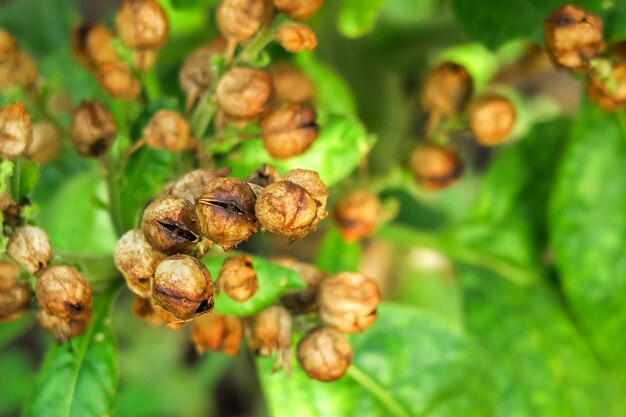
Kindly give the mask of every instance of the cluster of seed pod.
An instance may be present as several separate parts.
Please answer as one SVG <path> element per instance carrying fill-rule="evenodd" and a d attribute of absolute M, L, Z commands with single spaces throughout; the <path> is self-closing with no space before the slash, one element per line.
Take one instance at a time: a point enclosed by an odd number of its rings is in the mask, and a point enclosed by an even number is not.
<path fill-rule="evenodd" d="M 18 43 L 12 35 L 4 29 L 0 28 L 0 91 L 5 89 L 13 85 L 19 85 L 28 89 L 35 86 L 37 79 L 37 68 L 35 63 L 31 57 L 20 49 Z"/>

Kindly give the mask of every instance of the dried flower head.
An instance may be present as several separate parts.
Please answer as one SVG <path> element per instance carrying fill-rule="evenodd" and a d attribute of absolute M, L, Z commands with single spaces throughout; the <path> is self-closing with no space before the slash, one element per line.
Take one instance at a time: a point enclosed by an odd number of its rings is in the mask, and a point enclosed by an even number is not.
<path fill-rule="evenodd" d="M 0 156 L 7 159 L 14 159 L 24 154 L 28 149 L 32 141 L 32 132 L 30 116 L 21 102 L 15 102 L 0 108 Z"/>
<path fill-rule="evenodd" d="M 125 0 L 124 1 L 116 16 L 116 26 L 118 34 L 124 43 L 131 48 L 140 49 L 158 49 L 162 47 L 167 40 L 169 32 L 169 24 L 166 13 L 156 0 Z"/>
<path fill-rule="evenodd" d="M 20 317 L 29 308 L 32 292 L 28 284 L 19 282 L 19 268 L 17 264 L 2 262 L 0 265 L 0 323 L 13 321 Z"/>
<path fill-rule="evenodd" d="M 152 248 L 145 238 L 143 232 L 138 229 L 133 229 L 124 234 L 117 243 L 114 253 L 114 260 L 117 267 L 125 279 L 130 290 L 141 297 L 149 297 L 151 293 L 151 280 L 159 263 L 166 257 Z"/>
<path fill-rule="evenodd" d="M 319 134 L 319 126 L 316 122 L 316 113 L 313 107 L 307 104 L 289 103 L 284 103 L 262 118 L 260 123 L 263 134 L 263 143 L 265 148 L 272 157 L 279 159 L 287 158 L 298 155 L 309 149 Z"/>
<path fill-rule="evenodd" d="M 461 111 L 466 105 L 473 91 L 473 82 L 471 77 L 467 70 L 462 66 L 458 64 L 450 62 L 444 62 L 429 73 L 424 83 L 421 95 L 421 101 L 423 108 L 427 111 L 441 116 L 446 115 L 452 115 Z"/>
<path fill-rule="evenodd" d="M 32 127 L 33 134 L 32 138 L 32 142 L 27 151 L 25 156 L 29 159 L 43 164 L 51 161 L 57 158 L 61 150 L 61 139 L 60 132 L 54 124 L 46 121 L 42 121 L 34 124 Z"/>
<path fill-rule="evenodd" d="M 141 228 L 148 243 L 156 250 L 167 254 L 186 253 L 190 253 L 199 241 L 199 226 L 192 205 L 187 199 L 171 195 L 167 195 L 155 200 L 145 209 L 141 223 Z"/>
<path fill-rule="evenodd" d="M 336 330 L 328 327 L 320 327 L 310 332 L 298 343 L 296 355 L 299 363 L 302 368 L 310 378 L 320 381 L 327 382 L 336 380 L 340 378 L 344 375 L 351 363 L 353 358 L 353 351 L 345 336 Z"/>
<path fill-rule="evenodd" d="M 173 152 L 178 152 L 189 147 L 190 139 L 190 129 L 186 120 L 178 112 L 170 110 L 158 110 L 151 118 L 143 131 L 143 137 L 146 141 L 148 146 L 155 149 L 164 149 Z"/>
<path fill-rule="evenodd" d="M 79 107 L 74 111 L 71 126 L 70 136 L 76 150 L 80 155 L 97 157 L 102 155 L 107 151 L 117 132 L 113 117 L 103 105 L 99 102 L 91 101 L 83 101 Z"/>
<path fill-rule="evenodd" d="M 192 325 L 193 332 L 192 337 L 195 349 L 200 355 L 206 351 L 215 351 L 225 353 L 233 356 L 238 354 L 240 345 L 243 338 L 243 326 L 241 320 L 236 317 L 226 316 L 213 313 L 214 314 L 207 314 L 194 318 Z"/>
<path fill-rule="evenodd" d="M 226 72 L 218 82 L 216 94 L 219 106 L 230 116 L 237 118 L 252 118 L 258 116 L 269 107 L 272 91 L 272 85 L 271 76 L 267 72 L 256 69 L 244 67 L 235 67 Z"/>
<path fill-rule="evenodd" d="M 46 266 L 51 256 L 51 248 L 48 236 L 44 230 L 38 227 L 27 225 L 16 228 L 10 237 L 6 252 L 29 273 L 34 274 L 38 271 Z"/>
<path fill-rule="evenodd" d="M 317 39 L 315 33 L 307 26 L 301 24 L 289 23 L 282 26 L 277 30 L 276 37 L 279 44 L 286 50 L 290 52 L 313 51 L 317 46 Z"/>
<path fill-rule="evenodd" d="M 227 258 L 222 265 L 217 282 L 217 287 L 220 292 L 224 292 L 227 296 L 236 301 L 241 302 L 247 301 L 255 295 L 258 290 L 258 278 L 252 262 L 252 258 L 248 256 L 238 256 Z"/>
<path fill-rule="evenodd" d="M 418 183 L 427 190 L 438 190 L 452 185 L 460 178 L 463 172 L 463 164 L 461 159 L 457 152 L 450 147 L 428 143 L 421 143 L 412 153 L 410 159 L 410 167 Z"/>
<path fill-rule="evenodd" d="M 378 227 L 380 221 L 382 208 L 380 201 L 376 195 L 368 190 L 359 189 L 350 192 L 342 196 L 337 202 L 334 208 L 333 216 L 339 227 L 340 233 L 345 240 L 349 242 L 356 242 L 371 235 Z"/>

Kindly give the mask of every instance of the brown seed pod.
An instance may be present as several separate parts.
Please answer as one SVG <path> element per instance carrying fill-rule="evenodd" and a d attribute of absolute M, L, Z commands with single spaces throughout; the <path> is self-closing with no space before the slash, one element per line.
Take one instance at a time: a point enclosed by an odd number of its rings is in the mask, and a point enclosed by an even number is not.
<path fill-rule="evenodd" d="M 185 198 L 190 202 L 195 204 L 196 199 L 200 196 L 204 188 L 215 179 L 227 176 L 232 169 L 228 167 L 227 168 L 213 169 L 197 169 L 189 172 L 181 177 L 164 190 L 164 195 L 172 195 Z"/>
<path fill-rule="evenodd" d="M 589 99 L 595 103 L 604 110 L 610 112 L 616 111 L 626 106 L 626 62 L 622 62 L 614 65 L 611 71 L 610 77 L 616 88 L 612 89 L 609 85 L 608 81 L 593 75 L 588 76 L 587 81 L 587 91 Z"/>
<path fill-rule="evenodd" d="M 222 0 L 219 5 L 216 12 L 216 22 L 221 33 L 228 39 L 238 42 L 242 42 L 246 41 L 255 35 L 267 18 L 268 13 L 268 9 L 264 0 Z"/>
<path fill-rule="evenodd" d="M 246 180 L 248 183 L 257 185 L 261 187 L 265 187 L 268 185 L 278 181 L 281 179 L 280 173 L 278 171 L 274 166 L 268 164 L 264 164 L 257 170 L 251 174 Z"/>
<path fill-rule="evenodd" d="M 298 344 L 296 354 L 298 362 L 302 368 L 310 378 L 320 381 L 327 382 L 336 380 L 340 378 L 345 374 L 353 359 L 353 351 L 345 336 L 336 330 L 328 327 L 320 327 L 308 333 Z"/>
<path fill-rule="evenodd" d="M 14 85 L 29 87 L 33 86 L 37 80 L 37 67 L 32 58 L 25 53 L 21 52 L 17 52 L 17 53 L 0 62 L 0 89 L 4 89 Z"/>
<path fill-rule="evenodd" d="M 243 326 L 241 320 L 236 317 L 226 316 L 213 313 L 214 314 L 206 314 L 195 318 L 192 322 L 192 338 L 195 349 L 198 354 L 202 354 L 206 351 L 215 351 L 224 353 L 233 356 L 238 354 L 240 345 L 243 338 Z"/>
<path fill-rule="evenodd" d="M 492 146 L 503 142 L 509 137 L 515 125 L 516 117 L 516 113 L 515 108 L 509 99 L 504 96 L 497 94 L 487 94 L 471 102 L 469 110 L 470 127 L 477 142 L 486 146 Z"/>
<path fill-rule="evenodd" d="M 33 135 L 32 130 L 30 117 L 28 113 L 21 102 L 15 102 L 0 108 L 0 156 L 9 159 L 15 159 L 25 153 L 31 144 Z"/>
<path fill-rule="evenodd" d="M 287 350 L 291 347 L 292 329 L 292 319 L 290 314 L 285 308 L 278 306 L 271 306 L 258 313 L 253 319 L 250 339 L 249 343 L 251 348 L 257 355 L 266 357 L 271 355 L 274 351 L 281 350 Z"/>
<path fill-rule="evenodd" d="M 42 121 L 34 124 L 32 127 L 33 134 L 32 138 L 32 142 L 25 155 L 29 159 L 44 164 L 57 158 L 61 150 L 61 139 L 60 132 L 54 124 L 46 121 Z"/>
<path fill-rule="evenodd" d="M 190 135 L 189 126 L 187 122 L 178 112 L 170 110 L 158 110 L 151 118 L 143 131 L 143 137 L 146 141 L 148 146 L 155 149 L 164 149 L 173 152 L 178 152 L 189 147 L 190 139 Z"/>
<path fill-rule="evenodd" d="M 186 109 L 189 110 L 198 97 L 211 86 L 214 78 L 213 68 L 211 62 L 212 58 L 217 55 L 222 54 L 226 51 L 226 41 L 222 36 L 218 36 L 210 43 L 194 51 L 185 58 L 179 74 L 179 81 L 181 88 L 185 93 L 187 97 Z"/>
<path fill-rule="evenodd" d="M 113 62 L 105 62 L 100 64 L 97 75 L 97 81 L 106 94 L 114 98 L 119 98 L 125 100 L 132 100 L 138 97 L 141 91 L 141 86 L 138 80 L 134 78 L 131 68 L 120 60 Z"/>
<path fill-rule="evenodd" d="M 128 46 L 135 49 L 159 49 L 166 43 L 169 32 L 169 24 L 166 13 L 156 0 L 125 0 L 124 1 L 116 16 L 116 26 L 118 34 L 124 43 Z"/>
<path fill-rule="evenodd" d="M 297 103 L 304 103 L 312 101 L 315 95 L 315 87 L 309 78 L 298 68 L 293 65 L 286 63 L 280 63 L 270 67 L 270 73 L 272 78 L 274 93 L 274 100 L 278 103 L 286 102 Z"/>
<path fill-rule="evenodd" d="M 139 296 L 136 296 L 132 306 L 132 311 L 135 316 L 145 321 L 154 326 L 162 325 L 163 321 L 153 306 L 151 298 L 143 298 Z"/>
<path fill-rule="evenodd" d="M 272 157 L 279 159 L 287 158 L 298 155 L 309 149 L 319 134 L 319 127 L 316 122 L 316 112 L 310 104 L 284 103 L 262 118 L 260 124 L 263 135 L 263 143 L 265 148 Z"/>
<path fill-rule="evenodd" d="M 271 76 L 266 72 L 257 69 L 241 67 L 235 67 L 226 72 L 219 81 L 217 87 L 217 101 L 221 109 L 223 109 L 228 116 L 247 119 L 257 117 L 269 107 L 272 91 L 272 87 Z"/>
<path fill-rule="evenodd" d="M 107 151 L 117 132 L 113 117 L 103 105 L 99 102 L 91 101 L 83 101 L 79 107 L 74 111 L 71 126 L 70 136 L 76 150 L 80 155 L 97 157 L 102 155 Z"/>
<path fill-rule="evenodd" d="M 371 235 L 378 227 L 380 221 L 382 208 L 380 201 L 376 195 L 368 190 L 361 189 L 352 191 L 346 194 L 339 199 L 334 207 L 333 216 L 339 228 L 339 232 L 346 241 L 351 242 L 356 242 Z"/>
<path fill-rule="evenodd" d="M 417 181 L 424 189 L 433 191 L 448 187 L 455 183 L 461 176 L 463 172 L 463 163 L 458 153 L 450 147 L 428 143 L 419 144 L 410 156 L 410 168 L 414 175 Z"/>
<path fill-rule="evenodd" d="M 471 76 L 463 66 L 450 62 L 444 62 L 429 73 L 424 83 L 421 95 L 421 102 L 424 109 L 428 112 L 442 116 L 455 114 L 461 111 L 466 105 L 473 91 L 473 84 Z"/>
<path fill-rule="evenodd" d="M 359 273 L 345 272 L 325 279 L 321 283 L 318 290 L 319 312 L 320 322 L 326 325 L 334 327 L 343 333 L 354 333 L 361 332 L 375 321 L 377 315 L 376 310 L 381 298 L 378 284 L 372 280 Z"/>
<path fill-rule="evenodd" d="M 142 231 L 138 229 L 133 229 L 124 234 L 118 241 L 114 253 L 114 260 L 117 267 L 125 279 L 129 289 L 141 297 L 149 297 L 151 293 L 151 285 L 150 281 L 154 274 L 158 265 L 166 256 L 154 250 L 146 240 Z"/>
<path fill-rule="evenodd" d="M 111 41 L 115 38 L 113 34 L 104 24 L 95 23 L 97 24 L 85 24 L 78 27 L 72 32 L 72 52 L 77 61 L 85 67 L 92 70 L 96 70 L 101 63 L 108 62 L 113 62 L 118 60 L 117 54 L 111 45 Z"/>
<path fill-rule="evenodd" d="M 235 257 L 230 257 L 225 260 L 221 268 L 217 282 L 217 287 L 220 292 L 224 292 L 227 296 L 236 301 L 241 302 L 247 301 L 255 295 L 258 290 L 258 278 L 252 262 L 252 258 L 248 256 L 239 256 Z"/>
<path fill-rule="evenodd" d="M 558 67 L 573 70 L 587 69 L 590 60 L 604 51 L 603 30 L 603 22 L 597 15 L 571 4 L 566 4 L 553 12 L 544 23 L 544 35 L 547 52 L 554 64 Z"/>
<path fill-rule="evenodd" d="M 197 259 L 188 255 L 179 254 L 169 257 L 160 263 L 153 278 L 152 295 L 154 302 L 181 320 L 189 320 L 198 315 L 213 311 L 213 283 L 211 275 L 207 268 Z"/>
<path fill-rule="evenodd" d="M 169 195 L 157 199 L 150 204 L 144 211 L 141 223 L 141 228 L 148 243 L 155 249 L 160 252 L 168 254 L 185 253 L 190 253 L 199 241 L 199 226 L 193 209 L 193 205 L 185 198 Z"/>
<path fill-rule="evenodd" d="M 17 42 L 13 36 L 9 32 L 2 28 L 0 28 L 0 63 L 10 58 L 19 52 L 19 46 Z"/>
<path fill-rule="evenodd" d="M 307 20 L 314 15 L 323 4 L 323 0 L 272 0 L 272 2 L 277 9 L 284 13 L 290 18 L 297 21 L 303 21 Z"/>
<path fill-rule="evenodd" d="M 10 263 L 2 262 L 0 265 L 0 323 L 13 321 L 20 317 L 23 313 L 29 309 L 32 292 L 28 283 L 19 283 L 19 269 L 18 265 Z"/>
<path fill-rule="evenodd" d="M 311 195 L 318 205 L 317 214 L 317 218 L 314 226 L 328 215 L 326 208 L 329 193 L 317 172 L 311 170 L 301 169 L 294 169 L 287 172 L 283 179 L 294 183 L 304 188 Z"/>
<path fill-rule="evenodd" d="M 186 325 L 189 321 L 184 321 L 179 319 L 174 315 L 156 303 L 152 297 L 151 299 L 152 309 L 159 318 L 161 324 L 170 329 L 177 330 L 181 328 Z"/>
<path fill-rule="evenodd" d="M 51 256 L 51 248 L 48 236 L 44 230 L 38 227 L 27 225 L 15 229 L 9 240 L 7 248 L 7 253 L 29 273 L 34 274 L 42 268 L 46 266 Z"/>
<path fill-rule="evenodd" d="M 211 182 L 204 190 L 196 202 L 195 211 L 199 221 L 202 235 L 220 246 L 225 250 L 229 250 L 238 244 L 246 240 L 253 234 L 257 232 L 259 227 L 255 216 L 255 205 L 256 197 L 249 185 L 243 180 L 235 178 L 218 178 Z"/>
<path fill-rule="evenodd" d="M 91 318 L 92 298 L 93 291 L 89 284 L 75 268 L 62 265 L 58 265 L 47 268 L 39 275 L 36 286 L 36 295 L 41 311 L 38 318 L 42 326 L 51 332 L 57 341 L 64 341 L 72 337 L 82 334 L 86 329 Z"/>
<path fill-rule="evenodd" d="M 301 24 L 289 23 L 278 28 L 276 35 L 277 42 L 286 50 L 293 53 L 304 51 L 313 51 L 317 46 L 317 39 L 315 33 L 307 26 Z"/>
<path fill-rule="evenodd" d="M 280 299 L 280 303 L 292 313 L 297 315 L 301 314 L 310 313 L 316 311 L 318 307 L 317 294 L 317 290 L 321 282 L 327 276 L 324 272 L 320 270 L 314 265 L 300 262 L 293 258 L 283 257 L 272 259 L 272 262 L 287 268 L 291 269 L 296 272 L 304 279 L 307 284 L 307 288 L 303 290 L 293 290 L 285 292 Z"/>

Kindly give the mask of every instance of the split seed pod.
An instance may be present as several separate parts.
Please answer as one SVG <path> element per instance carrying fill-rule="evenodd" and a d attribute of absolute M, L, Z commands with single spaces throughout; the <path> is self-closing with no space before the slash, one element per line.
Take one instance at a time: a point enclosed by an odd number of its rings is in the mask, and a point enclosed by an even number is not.
<path fill-rule="evenodd" d="M 141 297 L 149 297 L 151 293 L 151 285 L 150 281 L 154 274 L 158 265 L 166 256 L 154 250 L 146 240 L 142 231 L 138 229 L 133 229 L 124 234 L 117 243 L 114 254 L 114 260 L 117 267 L 125 279 L 130 290 Z"/>
<path fill-rule="evenodd" d="M 275 351 L 286 350 L 290 349 L 292 336 L 292 319 L 290 314 L 285 308 L 278 306 L 271 306 L 258 313 L 253 319 L 250 341 L 250 347 L 257 355 L 266 357 L 271 355 Z"/>
<path fill-rule="evenodd" d="M 316 113 L 313 107 L 307 104 L 285 103 L 261 119 L 260 125 L 263 133 L 263 143 L 265 148 L 272 157 L 279 159 L 287 158 L 298 155 L 308 150 L 319 135 L 319 127 L 316 122 Z"/>
<path fill-rule="evenodd" d="M 221 268 L 217 282 L 218 290 L 225 293 L 228 297 L 236 301 L 241 302 L 247 301 L 255 295 L 258 290 L 258 278 L 253 266 L 251 257 L 247 256 L 239 256 L 237 257 L 230 257 L 225 260 Z"/>
<path fill-rule="evenodd" d="M 141 228 L 148 243 L 156 250 L 167 254 L 186 253 L 190 253 L 198 242 L 199 238 L 198 222 L 195 215 L 192 204 L 184 198 L 169 195 L 159 198 L 154 201 L 145 209 L 141 223 Z"/>
<path fill-rule="evenodd" d="M 270 73 L 272 77 L 275 101 L 279 103 L 285 102 L 296 103 L 304 103 L 312 101 L 315 95 L 315 87 L 309 78 L 298 68 L 293 65 L 286 63 L 280 63 L 270 67 Z"/>
<path fill-rule="evenodd" d="M 165 190 L 165 195 L 172 195 L 185 198 L 193 204 L 202 193 L 202 190 L 215 179 L 227 176 L 232 169 L 228 167 L 227 168 L 215 169 L 197 169 L 189 172 L 181 177 Z"/>
<path fill-rule="evenodd" d="M 317 39 L 315 33 L 307 26 L 294 23 L 289 23 L 282 26 L 277 30 L 276 37 L 279 44 L 286 50 L 293 53 L 304 51 L 313 51 L 317 46 Z"/>
<path fill-rule="evenodd" d="M 294 169 L 287 172 L 283 179 L 294 183 L 304 188 L 312 197 L 315 201 L 318 207 L 316 221 L 314 226 L 328 215 L 326 208 L 329 193 L 325 185 L 321 179 L 318 172 L 304 169 Z"/>
<path fill-rule="evenodd" d="M 257 170 L 251 174 L 247 179 L 248 183 L 257 185 L 261 187 L 265 187 L 268 185 L 278 181 L 281 179 L 280 173 L 278 171 L 274 166 L 268 164 L 264 164 Z"/>
<path fill-rule="evenodd" d="M 100 64 L 97 76 L 97 81 L 106 94 L 112 97 L 127 100 L 132 100 L 138 97 L 141 91 L 141 86 L 138 80 L 134 78 L 131 68 L 120 60 L 113 62 L 105 62 Z"/>
<path fill-rule="evenodd" d="M 269 107 L 272 91 L 272 85 L 271 76 L 266 72 L 257 69 L 241 67 L 235 67 L 226 72 L 218 82 L 216 94 L 218 104 L 230 117 L 247 119 L 257 117 Z"/>
<path fill-rule="evenodd" d="M 323 3 L 323 0 L 272 0 L 272 2 L 276 8 L 287 15 L 291 19 L 298 21 L 306 21 L 316 13 Z"/>
<path fill-rule="evenodd" d="M 254 36 L 266 19 L 267 15 L 267 8 L 264 0 L 222 0 L 217 9 L 216 14 L 216 20 L 219 30 L 227 39 L 239 42 L 244 42 Z"/>
<path fill-rule="evenodd" d="M 125 0 L 118 12 L 116 18 L 116 26 L 118 34 L 124 43 L 128 46 L 135 49 L 158 49 L 162 47 L 167 40 L 169 32 L 169 25 L 166 13 L 160 5 L 154 0 Z"/>
<path fill-rule="evenodd" d="M 238 354 L 240 345 L 243 338 L 243 326 L 241 320 L 236 317 L 214 314 L 206 314 L 195 318 L 192 322 L 192 326 L 193 332 L 192 337 L 195 349 L 198 354 L 202 354 L 206 351 L 215 351 L 225 353 L 233 356 Z"/>
<path fill-rule="evenodd" d="M 38 271 L 46 266 L 51 256 L 51 248 L 48 236 L 44 230 L 38 227 L 27 225 L 15 229 L 9 240 L 7 248 L 7 253 L 29 273 L 34 274 Z"/>
<path fill-rule="evenodd" d="M 187 122 L 178 112 L 170 110 L 158 110 L 151 118 L 143 131 L 143 137 L 146 141 L 148 146 L 154 149 L 164 149 L 173 152 L 178 152 L 189 147 L 190 139 L 190 135 L 189 126 Z"/>
<path fill-rule="evenodd" d="M 28 149 L 32 141 L 32 130 L 30 117 L 28 113 L 21 102 L 15 102 L 0 108 L 0 156 L 7 159 L 15 159 L 24 154 Z"/>
<path fill-rule="evenodd" d="M 451 115 L 458 113 L 465 107 L 473 91 L 473 84 L 471 76 L 463 66 L 450 62 L 445 62 L 431 71 L 424 82 L 423 89 L 421 93 L 421 102 L 424 109 L 429 112 L 440 116 Z"/>
<path fill-rule="evenodd" d="M 70 136 L 76 150 L 80 155 L 97 157 L 103 155 L 108 149 L 116 134 L 116 127 L 113 117 L 103 105 L 99 102 L 95 102 L 83 101 L 79 107 L 74 111 L 71 126 Z"/>
<path fill-rule="evenodd" d="M 515 125 L 516 117 L 515 108 L 509 99 L 504 96 L 497 94 L 488 94 L 477 99 L 472 102 L 469 109 L 470 127 L 477 142 L 486 146 L 492 146 L 503 142 L 509 137 Z"/>
<path fill-rule="evenodd" d="M 596 76 L 590 75 L 587 80 L 587 92 L 590 100 L 597 104 L 602 109 L 609 112 L 616 111 L 626 106 L 626 62 L 622 62 L 614 65 L 610 75 L 612 82 L 616 88 L 611 88 L 607 80 L 601 79 Z"/>
<path fill-rule="evenodd" d="M 417 181 L 424 189 L 433 191 L 448 187 L 455 183 L 461 176 L 463 172 L 463 164 L 461 159 L 457 152 L 450 147 L 427 143 L 419 144 L 413 152 L 410 159 L 410 167 Z"/>
<path fill-rule="evenodd" d="M 32 128 L 33 132 L 32 142 L 26 153 L 26 157 L 31 160 L 38 162 L 42 164 L 49 162 L 57 158 L 61 150 L 61 139 L 60 132 L 54 124 L 46 121 L 40 121 L 42 122 L 35 123 Z"/>
<path fill-rule="evenodd" d="M 2 262 L 0 265 L 0 323 L 13 321 L 20 317 L 24 312 L 28 310 L 32 293 L 28 283 L 19 283 L 19 269 L 18 265 L 10 263 Z"/>
<path fill-rule="evenodd" d="M 333 216 L 339 227 L 340 233 L 345 240 L 349 242 L 356 242 L 371 235 L 378 227 L 380 220 L 382 210 L 380 201 L 376 195 L 368 190 L 355 190 L 341 197 L 337 202 L 333 212 Z"/>
<path fill-rule="evenodd" d="M 296 355 L 301 368 L 305 371 L 310 378 L 320 381 L 327 382 L 336 380 L 340 378 L 345 374 L 353 359 L 353 351 L 345 336 L 336 330 L 328 327 L 320 327 L 310 332 L 298 343 Z"/>

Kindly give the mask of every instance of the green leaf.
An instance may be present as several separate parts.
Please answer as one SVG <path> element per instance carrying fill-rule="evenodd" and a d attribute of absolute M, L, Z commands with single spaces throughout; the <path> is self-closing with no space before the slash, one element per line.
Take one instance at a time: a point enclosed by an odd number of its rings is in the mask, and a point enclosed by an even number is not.
<path fill-rule="evenodd" d="M 40 167 L 38 163 L 31 161 L 20 159 L 15 162 L 13 175 L 10 177 L 11 193 L 12 198 L 17 202 L 21 202 L 25 198 L 30 197 L 31 194 L 38 182 L 40 174 Z"/>
<path fill-rule="evenodd" d="M 14 163 L 9 160 L 5 160 L 0 163 L 0 194 L 5 192 L 7 188 L 7 184 L 13 174 L 14 170 Z"/>
<path fill-rule="evenodd" d="M 492 415 L 493 389 L 491 376 L 483 357 L 474 344 L 463 334 L 435 316 L 404 306 L 382 303 L 377 321 L 363 333 L 354 335 L 351 339 L 354 355 L 353 363 L 346 376 L 336 382 L 322 383 L 310 380 L 295 363 L 291 378 L 283 373 L 271 373 L 273 359 L 261 359 L 257 361 L 261 382 L 273 417 L 317 417 L 321 415 L 328 417 L 370 416 L 374 417 L 447 416 L 482 417 Z"/>
<path fill-rule="evenodd" d="M 14 321 L 5 323 L 0 323 L 0 349 L 9 344 L 16 338 L 22 334 L 32 326 L 34 322 L 33 317 L 27 314 Z"/>
<path fill-rule="evenodd" d="M 385 0 L 343 0 L 341 8 L 338 17 L 338 27 L 340 32 L 345 36 L 353 38 L 359 37 L 369 32 L 373 29 L 379 14 L 385 4 Z"/>
<path fill-rule="evenodd" d="M 118 291 L 116 286 L 96 295 L 91 322 L 85 333 L 71 341 L 72 350 L 68 344 L 51 346 L 48 352 L 34 387 L 32 395 L 24 413 L 24 417 L 102 417 L 113 413 L 115 393 L 118 380 L 116 352 L 109 315 L 112 303 Z"/>
<path fill-rule="evenodd" d="M 171 0 L 171 3 L 174 8 L 181 9 L 193 8 L 202 7 L 209 7 L 217 5 L 219 2 L 219 0 Z"/>
<path fill-rule="evenodd" d="M 256 294 L 251 298 L 244 302 L 239 302 L 232 299 L 223 293 L 215 296 L 215 313 L 238 316 L 244 316 L 251 315 L 271 305 L 285 292 L 289 290 L 305 288 L 306 284 L 301 276 L 290 269 L 275 264 L 260 257 L 252 256 L 254 268 L 257 274 L 259 288 Z M 214 280 L 217 280 L 222 264 L 228 256 L 208 258 L 202 260 L 209 270 Z"/>
<path fill-rule="evenodd" d="M 0 356 L 0 374 L 4 376 L 0 381 L 0 392 L 2 392 L 2 401 L 0 401 L 0 415 L 5 416 L 16 416 L 28 396 L 31 389 L 32 382 L 36 374 L 28 351 L 19 346 L 17 346 L 11 349 L 3 350 Z"/>
<path fill-rule="evenodd" d="M 317 262 L 317 266 L 323 271 L 327 273 L 332 274 L 343 272 L 355 272 L 359 270 L 362 254 L 361 245 L 358 243 L 349 243 L 344 240 L 336 227 L 332 227 L 326 234 L 319 250 Z"/>

